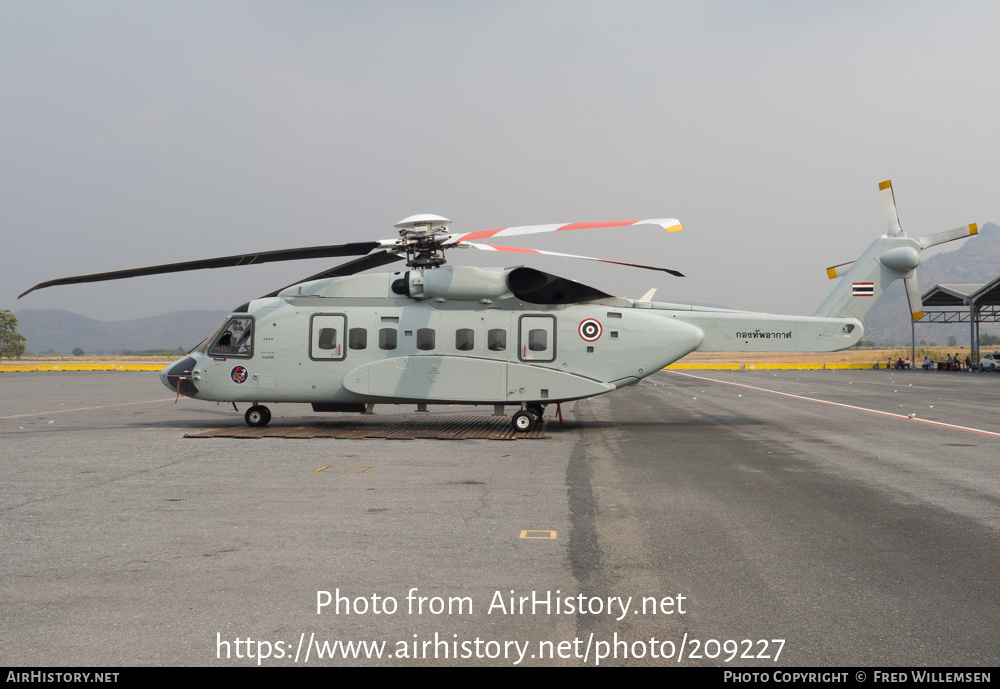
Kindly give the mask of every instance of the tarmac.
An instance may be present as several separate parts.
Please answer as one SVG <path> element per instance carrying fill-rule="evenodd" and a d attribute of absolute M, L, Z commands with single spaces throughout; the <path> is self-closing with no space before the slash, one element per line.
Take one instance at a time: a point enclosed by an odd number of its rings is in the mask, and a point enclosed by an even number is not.
<path fill-rule="evenodd" d="M 911 371 L 661 371 L 634 388 L 563 405 L 564 424 L 551 415 L 539 439 L 185 438 L 211 429 L 244 427 L 242 417 L 229 406 L 170 396 L 153 372 L 33 372 L 0 375 L 0 665 L 15 666 L 568 665 L 690 665 L 771 668 L 795 666 L 968 666 L 988 669 L 1000 664 L 998 565 L 1000 561 L 1000 375 Z M 274 405 L 272 424 L 335 425 L 358 417 L 314 414 L 306 405 Z M 451 416 L 489 417 L 493 408 L 432 408 L 424 423 L 448 425 Z M 376 406 L 379 422 L 412 418 L 412 407 Z"/>

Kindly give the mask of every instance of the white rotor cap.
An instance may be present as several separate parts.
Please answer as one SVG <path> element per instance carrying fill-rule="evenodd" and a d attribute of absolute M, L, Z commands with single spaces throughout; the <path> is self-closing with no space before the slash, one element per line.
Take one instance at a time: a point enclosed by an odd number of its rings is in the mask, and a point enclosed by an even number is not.
<path fill-rule="evenodd" d="M 439 215 L 429 214 L 417 214 L 405 218 L 394 225 L 394 227 L 401 229 L 433 228 L 442 227 L 451 223 L 452 221 Z"/>

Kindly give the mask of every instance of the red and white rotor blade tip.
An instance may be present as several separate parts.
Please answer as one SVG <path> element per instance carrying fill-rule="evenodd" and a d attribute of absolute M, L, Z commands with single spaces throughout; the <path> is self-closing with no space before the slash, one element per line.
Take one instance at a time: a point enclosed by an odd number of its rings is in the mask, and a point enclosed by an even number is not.
<path fill-rule="evenodd" d="M 670 232 L 682 231 L 683 227 L 676 218 L 660 219 L 625 220 L 611 221 L 576 223 L 550 224 L 512 227 L 447 235 L 443 244 L 451 244 L 495 237 L 517 236 L 558 231 L 636 226 L 641 225 L 656 225 Z"/>
<path fill-rule="evenodd" d="M 534 249 L 530 249 L 490 245 L 467 242 L 462 242 L 461 247 L 473 247 L 481 250 L 505 252 L 526 253 L 551 256 L 586 260 L 602 262 L 643 269 L 665 272 L 678 277 L 684 277 L 684 275 L 678 271 L 665 268 L 627 262 L 557 252 Z"/>

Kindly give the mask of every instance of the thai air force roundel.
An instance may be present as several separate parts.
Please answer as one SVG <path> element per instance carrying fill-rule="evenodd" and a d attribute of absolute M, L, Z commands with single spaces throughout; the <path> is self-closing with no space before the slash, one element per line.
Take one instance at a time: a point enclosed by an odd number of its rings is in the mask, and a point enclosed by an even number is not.
<path fill-rule="evenodd" d="M 235 383 L 240 384 L 244 383 L 247 380 L 248 372 L 246 368 L 240 365 L 237 365 L 232 369 L 231 374 L 231 378 Z"/>
<path fill-rule="evenodd" d="M 581 322 L 578 328 L 579 335 L 585 342 L 593 342 L 597 340 L 601 337 L 603 330 L 599 321 L 590 317 Z"/>

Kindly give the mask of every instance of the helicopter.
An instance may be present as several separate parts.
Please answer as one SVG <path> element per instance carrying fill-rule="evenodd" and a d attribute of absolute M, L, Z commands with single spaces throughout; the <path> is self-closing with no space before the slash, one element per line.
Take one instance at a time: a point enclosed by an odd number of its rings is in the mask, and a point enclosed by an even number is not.
<path fill-rule="evenodd" d="M 901 229 L 889 180 L 880 183 L 887 230 L 858 260 L 828 268 L 829 279 L 844 277 L 812 316 L 788 316 L 652 301 L 653 289 L 639 299 L 619 298 L 584 284 L 524 266 L 489 268 L 446 265 L 446 250 L 475 248 L 488 251 L 549 255 L 618 264 L 684 277 L 674 269 L 541 250 L 484 244 L 476 240 L 563 231 L 651 225 L 676 233 L 683 225 L 673 218 L 523 226 L 464 233 L 448 232 L 449 219 L 431 214 L 413 215 L 396 223 L 398 238 L 245 254 L 63 278 L 38 284 L 17 297 L 47 287 L 194 270 L 322 257 L 361 256 L 236 307 L 200 345 L 160 371 L 161 382 L 176 394 L 207 401 L 251 403 L 244 416 L 248 426 L 267 426 L 272 413 L 264 403 L 309 403 L 316 412 L 373 413 L 376 404 L 415 404 L 423 412 L 431 404 L 493 405 L 497 417 L 513 406 L 512 425 L 516 431 L 534 431 L 549 405 L 591 397 L 633 385 L 693 351 L 838 351 L 862 340 L 864 315 L 892 282 L 903 278 L 913 320 L 924 316 L 915 274 L 923 249 L 978 233 L 976 224 L 913 239 Z M 406 271 L 361 273 L 405 259 Z"/>

